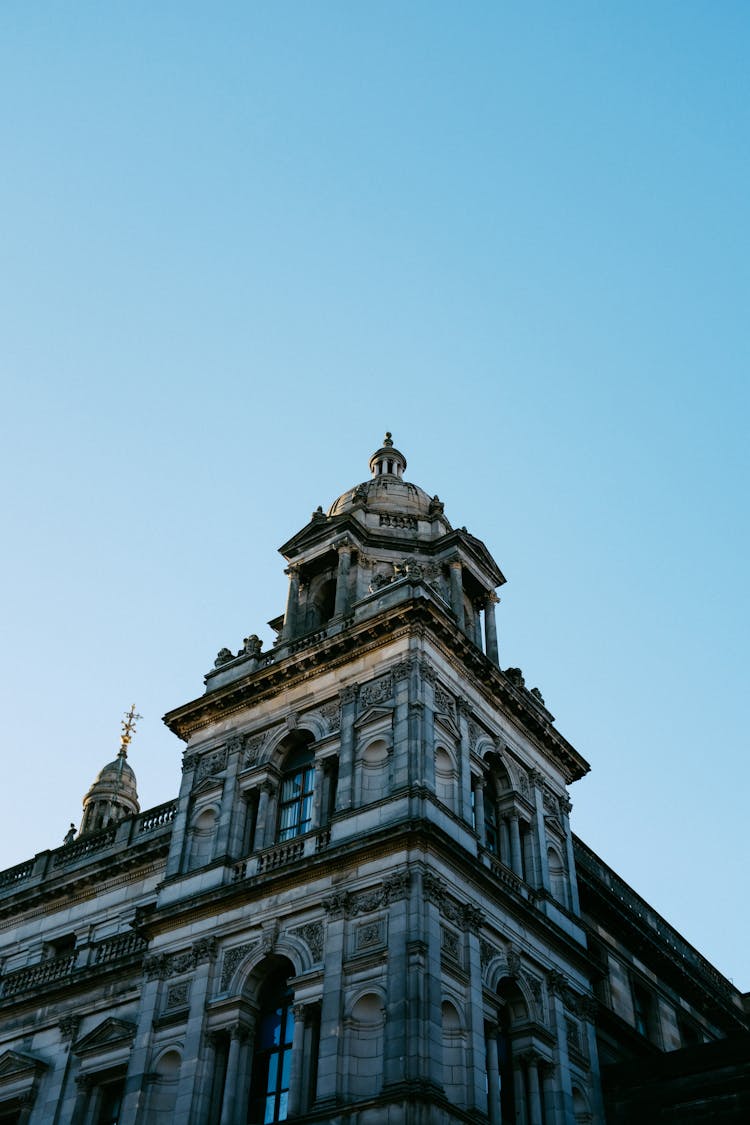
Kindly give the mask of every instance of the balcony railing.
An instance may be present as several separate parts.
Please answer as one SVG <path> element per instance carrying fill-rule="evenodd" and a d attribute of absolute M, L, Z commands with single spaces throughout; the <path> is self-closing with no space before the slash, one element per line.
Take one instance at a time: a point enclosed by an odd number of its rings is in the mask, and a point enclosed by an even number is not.
<path fill-rule="evenodd" d="M 15 891 L 34 881 L 42 882 L 53 870 L 56 876 L 61 869 L 97 856 L 115 845 L 120 850 L 125 850 L 133 843 L 169 827 L 176 814 L 178 804 L 175 799 L 111 825 L 102 830 L 85 834 L 72 842 L 54 850 L 42 852 L 32 859 L 0 872 L 0 893 Z"/>
<path fill-rule="evenodd" d="M 130 931 L 104 940 L 91 946 L 46 959 L 14 971 L 0 978 L 0 1000 L 7 1000 L 33 990 L 70 982 L 88 970 L 121 963 L 143 954 L 148 943 L 136 933 Z"/>

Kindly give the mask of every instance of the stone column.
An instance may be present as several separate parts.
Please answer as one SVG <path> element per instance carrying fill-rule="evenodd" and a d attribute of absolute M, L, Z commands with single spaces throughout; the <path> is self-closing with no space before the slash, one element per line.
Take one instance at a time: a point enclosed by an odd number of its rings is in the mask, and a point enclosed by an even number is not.
<path fill-rule="evenodd" d="M 460 758 L 459 767 L 460 789 L 460 800 L 459 813 L 466 823 L 471 824 L 472 814 L 472 776 L 470 754 L 469 726 L 470 706 L 465 697 L 458 697 L 457 702 L 458 723 L 460 732 Z"/>
<path fill-rule="evenodd" d="M 220 1125 L 234 1125 L 242 1109 L 240 1102 L 241 1087 L 240 1078 L 242 1067 L 242 1055 L 248 1053 L 249 1032 L 247 1027 L 237 1023 L 230 1028 L 230 1043 L 220 1121 Z"/>
<path fill-rule="evenodd" d="M 423 1076 L 438 1089 L 443 1089 L 443 1031 L 442 1027 L 441 908 L 445 898 L 444 882 L 435 874 L 426 870 L 422 878 L 424 911 L 424 926 L 426 950 L 425 983 L 426 989 L 422 1011 L 418 1013 L 427 1059 L 427 1066 Z"/>
<path fill-rule="evenodd" d="M 349 586 L 352 548 L 349 543 L 343 543 L 338 546 L 338 567 L 334 614 L 336 616 L 345 614 L 349 610 L 350 595 Z"/>
<path fill-rule="evenodd" d="M 421 683 L 421 692 L 423 705 L 423 764 L 420 773 L 425 785 L 434 793 L 436 789 L 435 760 L 435 725 L 434 721 L 435 701 L 435 682 L 436 678 L 434 670 L 427 660 L 420 663 Z"/>
<path fill-rule="evenodd" d="M 313 809 L 312 808 L 311 830 L 316 830 L 321 826 L 322 820 L 322 807 L 324 783 L 324 768 L 322 760 L 316 759 L 314 766 Z"/>
<path fill-rule="evenodd" d="M 343 963 L 348 896 L 345 891 L 339 891 L 322 900 L 322 904 L 327 916 L 323 979 L 323 989 L 315 1108 L 334 1107 L 340 1095 L 339 1053 L 341 1042 Z"/>
<path fill-rule="evenodd" d="M 555 1069 L 554 1065 L 548 1062 L 543 1062 L 540 1066 L 540 1072 L 542 1076 L 543 1096 L 543 1103 L 545 1116 L 545 1120 L 554 1125 L 557 1121 L 553 1107 L 555 1098 L 555 1083 L 554 1081 Z M 602 1107 L 601 1116 L 594 1120 L 604 1122 L 604 1112 Z"/>
<path fill-rule="evenodd" d="M 536 813 L 536 828 L 539 856 L 539 864 L 542 887 L 549 893 L 551 892 L 551 883 L 550 879 L 544 805 L 543 800 L 543 790 L 544 778 L 540 771 L 532 769 L 529 775 L 530 782 L 533 787 Z"/>
<path fill-rule="evenodd" d="M 501 860 L 507 867 L 512 868 L 511 850 L 509 824 L 507 817 L 504 816 L 499 818 L 498 825 L 498 840 L 499 856 Z"/>
<path fill-rule="evenodd" d="M 91 1075 L 87 1074 L 81 1074 L 76 1077 L 75 1081 L 77 1090 L 75 1102 L 72 1115 L 72 1125 L 84 1125 L 87 1107 L 93 1084 Z"/>
<path fill-rule="evenodd" d="M 354 799 L 354 740 L 355 734 L 354 725 L 359 686 L 351 683 L 340 692 L 341 713 L 339 763 L 339 773 L 336 803 L 336 811 L 343 811 L 352 807 Z"/>
<path fill-rule="evenodd" d="M 164 971 L 163 958 L 151 956 L 144 963 L 146 978 L 142 986 L 137 1028 L 130 1052 L 119 1125 L 134 1125 L 142 1111 L 146 1092 L 144 1080 L 151 1051 L 153 1027 L 161 984 L 160 978 Z M 77 1125 L 79 1121 L 74 1117 Z"/>
<path fill-rule="evenodd" d="M 564 827 L 569 885 L 570 891 L 571 911 L 575 916 L 580 916 L 580 904 L 577 883 L 572 835 L 570 828 L 569 817 L 572 805 L 568 798 L 564 796 L 561 800 L 561 813 Z"/>
<path fill-rule="evenodd" d="M 495 607 L 499 600 L 492 590 L 486 594 L 484 605 L 485 647 L 486 656 L 495 664 L 499 666 L 499 654 L 495 611 Z"/>
<path fill-rule="evenodd" d="M 16 1100 L 19 1107 L 18 1117 L 16 1119 L 17 1125 L 29 1125 L 29 1123 L 36 1098 L 36 1090 L 30 1090 L 22 1093 Z"/>
<path fill-rule="evenodd" d="M 501 1125 L 500 1079 L 498 1049 L 498 1044 L 497 1040 L 499 1031 L 498 1025 L 493 1022 L 488 1027 L 486 1037 L 487 1096 L 487 1109 L 490 1125 Z"/>
<path fill-rule="evenodd" d="M 183 856 L 185 849 L 191 791 L 194 785 L 197 766 L 197 756 L 187 752 L 183 759 L 181 784 L 177 810 L 173 821 L 169 853 L 167 860 L 166 873 L 168 877 L 178 874 L 182 868 Z"/>
<path fill-rule="evenodd" d="M 486 784 L 486 780 L 482 777 L 476 779 L 474 786 L 474 803 L 475 829 L 481 845 L 486 847 L 486 837 L 484 795 Z"/>
<path fill-rule="evenodd" d="M 515 874 L 523 879 L 523 871 L 519 822 L 517 812 L 513 811 L 508 816 L 509 821 L 511 852 L 511 867 Z"/>
<path fill-rule="evenodd" d="M 529 1098 L 529 1125 L 544 1125 L 539 1069 L 537 1056 L 531 1051 L 527 1057 L 527 1067 Z"/>
<path fill-rule="evenodd" d="M 254 852 L 261 850 L 266 846 L 267 826 L 269 819 L 269 806 L 276 787 L 270 779 L 266 779 L 260 785 L 260 789 L 253 845 Z"/>
<path fill-rule="evenodd" d="M 598 1016 L 599 1005 L 595 997 L 589 995 L 581 998 L 579 1002 L 579 1009 L 584 1023 L 591 1075 L 598 1075 L 600 1072 L 599 1068 L 597 1040 L 595 1022 Z M 592 1120 L 596 1122 L 605 1120 L 601 1083 L 593 1080 L 588 1091 L 591 1102 Z"/>
<path fill-rule="evenodd" d="M 299 566 L 291 565 L 284 571 L 289 577 L 289 584 L 285 616 L 282 636 L 285 641 L 292 639 L 297 634 L 297 626 L 299 606 L 299 595 L 300 581 Z"/>
<path fill-rule="evenodd" d="M 183 1036 L 184 1049 L 173 1119 L 180 1122 L 196 1122 L 195 1111 L 200 1089 L 200 1053 L 205 1034 L 205 1007 L 217 951 L 217 943 L 215 938 L 202 938 L 194 942 L 190 951 L 194 967 L 190 993 L 190 1004 L 188 1017 Z"/>
<path fill-rule="evenodd" d="M 388 933 L 386 1032 L 384 1048 L 384 1087 L 396 1085 L 406 1080 L 409 1072 L 410 1048 L 408 1032 L 409 1006 L 407 978 L 408 974 L 409 883 L 410 877 L 408 871 L 394 873 L 388 880 L 384 888 L 386 900 L 389 904 Z"/>
<path fill-rule="evenodd" d="M 529 1121 L 527 1109 L 525 1082 L 521 1059 L 515 1061 L 512 1071 L 512 1077 L 514 1088 L 514 1094 L 516 1118 L 517 1125 L 529 1125 Z"/>
<path fill-rule="evenodd" d="M 450 594 L 451 606 L 456 617 L 460 629 L 464 631 L 465 625 L 465 618 L 463 596 L 462 565 L 459 559 L 456 558 L 451 560 L 449 564 L 450 584 Z"/>
<path fill-rule="evenodd" d="M 220 813 L 214 850 L 214 858 L 226 857 L 231 858 L 230 850 L 230 835 L 236 823 L 236 800 L 238 769 L 239 765 L 237 750 L 231 751 L 227 750 L 227 775 L 223 788 Z"/>
<path fill-rule="evenodd" d="M 469 1107 L 483 1113 L 487 1111 L 487 1070 L 485 1033 L 483 1011 L 483 988 L 480 945 L 480 932 L 484 919 L 481 911 L 472 904 L 467 904 L 464 908 L 468 957 L 469 995 L 468 1011 L 469 1015 L 469 1048 L 467 1054 L 468 1082 L 467 1095 Z"/>
<path fill-rule="evenodd" d="M 572 1125 L 574 1118 L 572 1090 L 566 1028 L 564 999 L 568 986 L 564 975 L 555 969 L 548 973 L 547 982 L 556 1039 L 557 1066 L 556 1085 L 553 1103 L 556 1122 L 560 1125 Z"/>
<path fill-rule="evenodd" d="M 294 1116 L 302 1112 L 302 1081 L 304 1065 L 304 1047 L 306 1006 L 297 1002 L 293 1007 L 294 1024 L 288 1110 L 289 1117 Z"/>
<path fill-rule="evenodd" d="M 415 745 L 409 740 L 412 736 L 412 712 L 411 705 L 413 700 L 411 671 L 413 659 L 410 655 L 394 669 L 394 689 L 395 705 L 393 719 L 393 753 L 391 761 L 391 773 L 390 782 L 392 789 L 397 791 L 406 788 L 412 780 L 412 750 Z"/>

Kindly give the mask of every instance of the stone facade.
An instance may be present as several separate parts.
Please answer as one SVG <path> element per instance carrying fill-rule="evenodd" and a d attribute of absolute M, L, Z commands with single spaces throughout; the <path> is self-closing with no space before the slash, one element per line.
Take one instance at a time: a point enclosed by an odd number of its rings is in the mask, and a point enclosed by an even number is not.
<path fill-rule="evenodd" d="M 494 591 L 505 579 L 481 540 L 448 524 L 441 501 L 402 479 L 407 462 L 388 437 L 370 461 L 371 478 L 320 511 L 281 550 L 288 565 L 289 595 L 274 647 L 265 653 L 256 635 L 219 652 L 202 696 L 169 713 L 164 721 L 186 745 L 177 801 L 140 813 L 98 787 L 97 822 L 65 845 L 0 874 L 0 1121 L 86 1125 L 235 1125 L 280 1120 L 359 1125 L 449 1125 L 472 1122 L 554 1125 L 605 1121 L 599 1057 L 622 1059 L 623 1025 L 648 1042 L 637 1012 L 625 1003 L 615 964 L 629 971 L 636 905 L 625 902 L 600 863 L 570 832 L 568 789 L 589 767 L 556 728 L 538 690 L 527 690 L 519 669 L 500 669 Z M 718 1040 L 745 1026 L 742 999 L 721 976 L 671 978 L 664 967 L 685 956 L 662 923 L 659 1001 L 675 1013 L 671 1037 L 650 1045 L 664 1051 L 683 1045 L 679 1011 L 687 1010 L 702 1037 Z M 722 995 L 722 1010 L 707 1015 L 700 1005 L 713 988 Z M 598 924 L 616 904 L 622 916 L 607 931 Z"/>

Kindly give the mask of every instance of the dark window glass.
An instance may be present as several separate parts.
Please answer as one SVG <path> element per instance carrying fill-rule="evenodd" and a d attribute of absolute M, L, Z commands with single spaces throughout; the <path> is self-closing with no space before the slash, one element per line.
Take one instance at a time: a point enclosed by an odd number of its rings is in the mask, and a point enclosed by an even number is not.
<path fill-rule="evenodd" d="M 124 1089 L 124 1081 L 108 1083 L 100 1087 L 99 1105 L 96 1120 L 96 1125 L 118 1125 L 120 1118 L 122 1097 Z"/>
<path fill-rule="evenodd" d="M 312 819 L 314 775 L 313 765 L 307 765 L 285 775 L 282 781 L 280 805 L 279 841 L 286 841 L 310 830 Z"/>
<path fill-rule="evenodd" d="M 489 851 L 496 855 L 499 855 L 499 838 L 496 809 L 494 800 L 486 794 L 485 797 L 485 830 L 486 846 Z"/>
<path fill-rule="evenodd" d="M 248 1119 L 249 1125 L 259 1125 L 287 1120 L 294 1020 L 291 1004 L 293 997 L 284 974 L 279 973 L 269 980 L 261 995 L 261 1006 L 254 1059 Z"/>

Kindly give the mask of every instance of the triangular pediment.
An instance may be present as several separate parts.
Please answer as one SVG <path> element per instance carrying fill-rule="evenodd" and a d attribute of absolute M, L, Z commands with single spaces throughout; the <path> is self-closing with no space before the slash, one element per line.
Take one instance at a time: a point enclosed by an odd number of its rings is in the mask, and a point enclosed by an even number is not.
<path fill-rule="evenodd" d="M 458 727 L 448 713 L 444 712 L 436 712 L 435 717 L 435 725 L 440 728 L 443 732 L 449 735 L 456 743 L 460 742 L 461 735 Z"/>
<path fill-rule="evenodd" d="M 135 1037 L 136 1025 L 131 1022 L 111 1017 L 106 1019 L 85 1036 L 79 1040 L 75 1047 L 75 1054 L 85 1054 L 127 1044 Z"/>
<path fill-rule="evenodd" d="M 354 724 L 355 728 L 360 728 L 378 722 L 385 722 L 390 723 L 392 720 L 393 708 L 377 706 L 368 709 L 361 715 L 357 719 Z"/>
<path fill-rule="evenodd" d="M 7 1049 L 0 1057 L 0 1082 L 27 1076 L 31 1076 L 47 1068 L 47 1063 L 32 1056 Z"/>
<path fill-rule="evenodd" d="M 209 776 L 193 787 L 192 792 L 193 797 L 214 791 L 223 789 L 224 779 L 213 776 Z"/>

